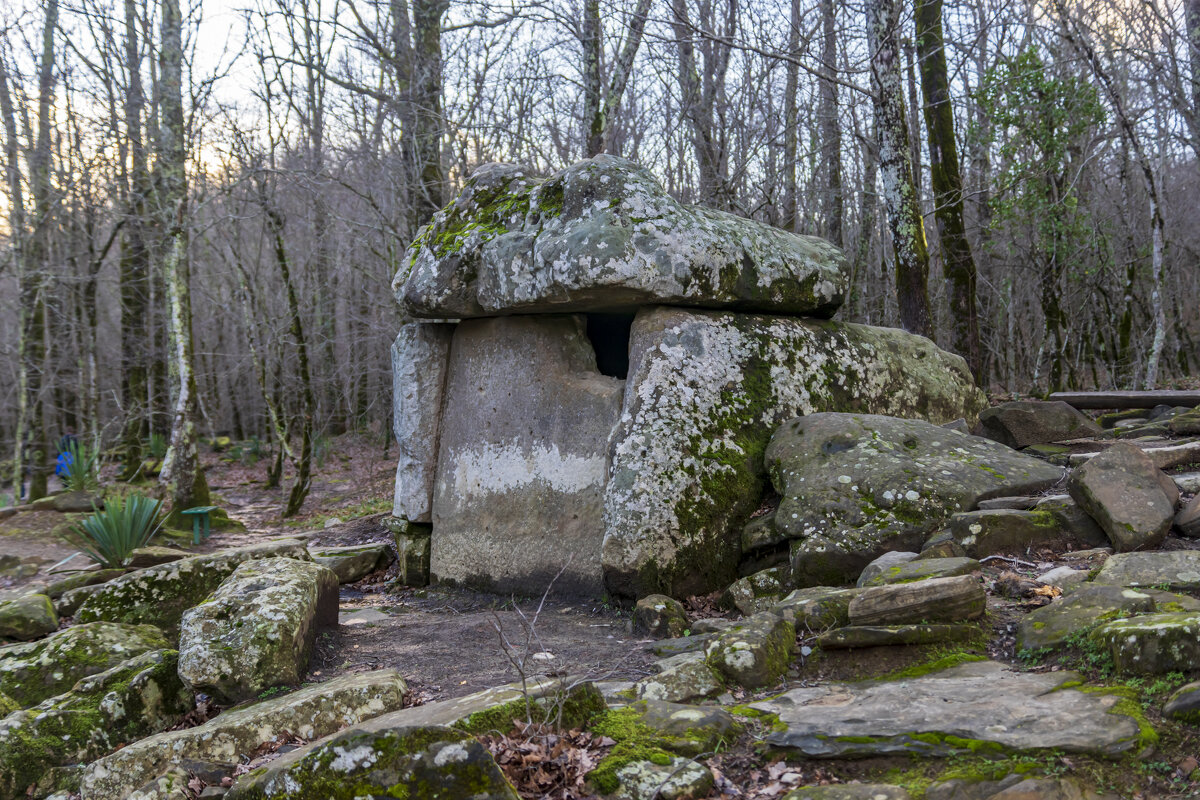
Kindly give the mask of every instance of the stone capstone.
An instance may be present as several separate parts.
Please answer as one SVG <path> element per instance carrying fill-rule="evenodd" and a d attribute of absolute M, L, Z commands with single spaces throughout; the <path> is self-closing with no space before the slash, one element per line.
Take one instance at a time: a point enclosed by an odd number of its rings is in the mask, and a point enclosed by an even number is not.
<path fill-rule="evenodd" d="M 228 710 L 201 725 L 183 730 L 160 733 L 133 743 L 88 765 L 81 782 L 82 795 L 88 800 L 121 800 L 131 791 L 160 775 L 181 759 L 236 763 L 285 732 L 310 741 L 403 706 L 406 684 L 395 670 L 379 670 L 374 672 L 354 674 L 307 686 L 292 693 Z"/>
<path fill-rule="evenodd" d="M 28 707 L 69 690 L 82 678 L 107 670 L 148 651 L 168 648 L 169 644 L 159 629 L 148 625 L 135 626 L 108 622 L 98 622 L 69 627 L 38 641 L 0 648 L 0 691 L 9 696 L 23 707 Z"/>
<path fill-rule="evenodd" d="M 133 624 L 150 623 L 165 629 L 175 629 L 185 610 L 197 605 L 212 593 L 242 562 L 277 557 L 310 560 L 305 543 L 295 539 L 280 539 L 188 558 L 132 572 L 107 583 L 83 602 L 75 617 L 82 622 L 109 621 Z"/>
<path fill-rule="evenodd" d="M 971 575 L 952 577 L 932 578 L 911 583 L 881 585 L 863 589 L 849 604 L 848 613 L 851 625 L 885 625 L 927 622 L 956 622 L 978 618 L 985 610 L 986 594 L 979 580 Z"/>
<path fill-rule="evenodd" d="M 1132 589 L 1108 585 L 1085 585 L 1069 595 L 1059 598 L 1049 605 L 1033 610 L 1019 623 L 1016 639 L 1017 651 L 1061 647 L 1070 638 L 1085 632 L 1098 624 L 1124 613 L 1147 613 L 1155 610 L 1155 600 L 1149 595 Z"/>
<path fill-rule="evenodd" d="M 268 688 L 299 684 L 303 679 L 317 629 L 337 625 L 338 603 L 338 579 L 332 570 L 318 564 L 289 558 L 273 558 L 241 563 L 205 602 L 185 612 L 180 623 L 179 675 L 191 686 L 231 703 L 254 698 Z"/>
<path fill-rule="evenodd" d="M 775 526 L 792 540 L 792 580 L 797 586 L 830 585 L 855 581 L 867 564 L 888 551 L 917 551 L 928 535 L 953 514 L 970 510 L 983 498 L 1041 490 L 1062 479 L 1062 470 L 983 438 L 970 436 L 919 420 L 865 414 L 817 413 L 791 420 L 777 429 L 764 456 L 774 485 L 781 498 Z"/>
<path fill-rule="evenodd" d="M 0 641 L 27 641 L 39 638 L 55 631 L 58 626 L 58 618 L 53 604 L 50 598 L 43 594 L 27 594 L 11 600 L 0 601 Z"/>
<path fill-rule="evenodd" d="M 231 800 L 350 800 L 368 797 L 396 796 L 393 787 L 403 787 L 402 797 L 412 800 L 436 800 L 440 798 L 471 798 L 475 800 L 517 800 L 517 795 L 484 746 L 471 736 L 448 727 L 416 726 L 366 730 L 353 727 L 311 746 L 288 753 L 240 779 L 226 796 Z"/>
<path fill-rule="evenodd" d="M 602 514 L 610 438 L 621 411 L 622 381 L 598 373 L 595 352 L 587 337 L 585 320 L 579 315 L 472 320 L 460 324 L 454 333 L 446 384 L 446 409 L 442 422 L 433 510 L 432 571 L 437 580 L 470 584 L 484 589 L 542 594 L 561 572 L 556 588 L 582 595 L 598 596 L 602 593 L 600 557 L 604 531 Z"/>
<path fill-rule="evenodd" d="M 87 762 L 108 754 L 123 744 L 171 727 L 193 708 L 193 695 L 178 677 L 176 652 L 167 650 L 157 650 L 144 653 L 115 667 L 79 680 L 69 692 L 50 698 L 27 710 L 14 713 L 0 720 L 0 799 L 9 800 L 27 796 L 27 788 L 48 786 L 46 772 L 54 768 Z"/>
<path fill-rule="evenodd" d="M 655 592 L 681 596 L 723 589 L 736 579 L 743 527 L 757 508 L 768 481 L 762 455 L 780 423 L 797 416 L 832 410 L 921 417 L 937 422 L 975 415 L 984 403 L 963 361 L 922 338 L 896 330 L 832 322 L 663 308 L 639 310 L 630 335 L 630 367 L 620 424 L 614 439 L 610 477 L 605 494 L 603 563 L 606 587 L 615 597 L 634 598 Z M 799 535 L 790 511 L 776 515 L 775 522 L 790 538 Z M 991 477 L 987 488 L 1002 491 L 1031 483 L 1013 477 L 1006 481 Z M 1039 475 L 1061 474 L 1043 463 L 1011 454 Z M 929 425 L 949 442 L 971 438 Z M 885 547 L 859 563 L 853 576 Z M 985 442 L 994 452 L 1007 452 L 1001 445 Z"/>
<path fill-rule="evenodd" d="M 417 523 L 431 522 L 432 505 L 446 373 L 454 325 L 444 323 L 410 322 L 402 326 L 391 348 L 393 380 L 393 430 L 399 453 L 395 482 L 393 515 Z"/>
<path fill-rule="evenodd" d="M 649 171 L 621 158 L 603 155 L 577 163 L 543 180 L 518 165 L 487 164 L 474 170 L 461 192 L 422 229 L 405 254 L 407 262 L 392 282 L 397 298 L 414 317 L 465 318 L 528 312 L 571 312 L 635 307 L 653 303 L 728 308 L 830 316 L 842 302 L 849 274 L 842 251 L 820 238 L 795 235 L 759 222 L 707 208 L 682 204 L 670 197 Z"/>
<path fill-rule="evenodd" d="M 792 689 L 768 701 L 751 704 L 753 709 L 777 715 L 780 726 L 765 736 L 767 745 L 792 749 L 809 758 L 848 758 L 899 755 L 942 757 L 955 755 L 1008 754 L 1054 750 L 1111 757 L 1142 749 L 1141 734 L 1137 720 L 1118 711 L 1119 697 L 1063 688 L 1064 683 L 1079 679 L 1073 672 L 1015 673 L 995 661 L 969 663 L 909 680 L 838 684 Z"/>
<path fill-rule="evenodd" d="M 1068 482 L 1069 492 L 1082 508 L 1100 524 L 1119 553 L 1157 546 L 1161 543 L 1171 525 L 1174 515 L 1174 504 L 1164 490 L 1161 471 L 1144 451 L 1135 445 L 1122 442 L 1113 445 L 1075 470 Z"/>
<path fill-rule="evenodd" d="M 999 442 L 1014 449 L 1018 449 L 1033 445 L 1099 436 L 1103 431 L 1094 421 L 1067 403 L 1060 401 L 1019 400 L 1003 403 L 986 409 L 979 414 L 979 431 L 981 435 Z"/>
<path fill-rule="evenodd" d="M 752 616 L 718 634 L 705 648 L 706 663 L 722 676 L 731 682 L 749 689 L 757 689 L 773 685 L 785 675 L 795 647 L 795 626 L 791 620 L 769 612 L 763 612 Z"/>

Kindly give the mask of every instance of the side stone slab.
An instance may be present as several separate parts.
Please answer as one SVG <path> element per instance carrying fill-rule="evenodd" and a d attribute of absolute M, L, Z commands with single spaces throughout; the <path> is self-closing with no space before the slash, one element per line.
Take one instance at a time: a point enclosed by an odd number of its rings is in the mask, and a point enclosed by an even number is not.
<path fill-rule="evenodd" d="M 393 379 L 393 429 L 399 452 L 395 484 L 393 515 L 413 522 L 430 523 L 445 379 L 454 324 L 427 322 L 411 322 L 402 326 L 391 348 Z"/>
<path fill-rule="evenodd" d="M 793 417 L 820 411 L 846 411 L 923 418 L 936 423 L 975 417 L 986 402 L 961 358 L 942 351 L 927 339 L 897 330 L 834 322 L 657 307 L 640 310 L 633 325 L 624 407 L 612 452 L 611 476 L 604 501 L 605 536 L 602 560 L 606 587 L 615 597 L 634 598 L 657 592 L 679 596 L 721 589 L 734 580 L 740 551 L 739 530 L 758 504 L 767 480 L 762 455 L 778 424 Z"/>
<path fill-rule="evenodd" d="M 457 327 L 452 343 L 433 506 L 432 573 L 439 580 L 470 584 L 493 590 L 539 593 L 565 568 L 557 587 L 579 594 L 597 596 L 600 592 L 603 493 L 607 476 L 609 441 L 619 416 L 623 384 L 619 379 L 600 375 L 582 316 L 527 316 L 464 321 Z"/>

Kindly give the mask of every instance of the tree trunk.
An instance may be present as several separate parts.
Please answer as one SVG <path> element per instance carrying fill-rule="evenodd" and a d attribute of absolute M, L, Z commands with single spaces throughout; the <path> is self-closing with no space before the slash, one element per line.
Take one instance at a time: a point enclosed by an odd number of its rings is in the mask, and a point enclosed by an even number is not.
<path fill-rule="evenodd" d="M 160 477 L 160 484 L 171 497 L 171 523 L 179 525 L 183 519 L 180 512 L 191 507 L 209 504 L 210 499 L 204 473 L 199 464 L 196 423 L 198 408 L 191 312 L 188 238 L 185 127 L 182 96 L 182 20 L 178 0 L 163 0 L 160 51 L 160 75 L 161 119 L 158 142 L 158 170 L 159 210 L 166 235 L 163 266 L 170 309 L 170 366 L 174 379 L 175 400 L 172 417 L 170 444 Z"/>
<path fill-rule="evenodd" d="M 786 65 L 783 130 L 783 164 L 784 182 L 780 226 L 789 231 L 796 231 L 798 218 L 798 187 L 797 182 L 799 129 L 796 96 L 799 89 L 799 73 L 800 29 L 802 9 L 800 0 L 792 0 L 790 13 L 787 52 L 791 59 Z"/>
<path fill-rule="evenodd" d="M 1200 0 L 1187 0 L 1185 12 L 1185 22 L 1187 29 L 1187 47 L 1189 52 L 1192 84 L 1193 113 L 1200 119 Z M 1196 145 L 1200 149 L 1200 141 Z"/>
<path fill-rule="evenodd" d="M 963 186 L 956 143 L 942 25 L 942 0 L 918 0 L 915 13 L 917 50 L 920 67 L 935 216 L 941 249 L 943 275 L 947 284 L 954 350 L 964 357 L 977 380 L 982 380 L 976 289 L 976 267 L 966 235 L 963 212 Z"/>
<path fill-rule="evenodd" d="M 601 69 L 603 38 L 598 0 L 587 0 L 584 4 L 584 17 L 582 29 L 584 58 L 584 97 L 585 157 L 590 158 L 607 151 L 612 118 L 622 99 L 640 45 L 652 0 L 640 0 L 631 17 L 628 33 L 617 57 L 609 87 L 604 90 Z"/>
<path fill-rule="evenodd" d="M 6 64 L 0 57 L 0 117 L 2 117 L 5 135 L 5 172 L 10 201 L 9 218 L 9 229 L 17 282 L 19 287 L 24 287 L 26 279 L 26 226 L 23 187 L 19 159 L 20 148 Z M 29 409 L 28 377 L 24 355 L 25 343 L 26 310 L 23 302 L 18 304 L 17 332 L 19 337 L 17 367 L 18 376 L 17 397 L 17 415 L 14 434 L 13 471 L 13 504 L 20 503 L 24 487 L 24 449 Z"/>
<path fill-rule="evenodd" d="M 441 152 L 444 125 L 441 100 L 442 84 L 441 19 L 449 5 L 449 0 L 413 0 L 413 76 L 412 100 L 415 107 L 416 128 L 414 133 L 418 171 L 420 179 L 416 208 L 417 225 L 426 223 L 444 204 L 444 179 Z"/>
<path fill-rule="evenodd" d="M 932 334 L 932 323 L 927 292 L 928 256 L 922 216 L 917 197 L 911 162 L 898 41 L 899 13 L 895 0 L 866 0 L 866 19 L 869 38 L 880 168 L 884 197 L 895 257 L 896 288 L 901 324 L 907 331 L 928 336 Z"/>
<path fill-rule="evenodd" d="M 844 202 L 841 158 L 842 154 L 841 130 L 838 117 L 838 99 L 836 75 L 837 49 L 834 0 L 821 0 L 822 30 L 822 53 L 821 78 L 819 82 L 819 115 L 823 156 L 825 162 L 826 180 L 825 232 L 830 241 L 840 248 L 843 246 L 843 228 Z"/>

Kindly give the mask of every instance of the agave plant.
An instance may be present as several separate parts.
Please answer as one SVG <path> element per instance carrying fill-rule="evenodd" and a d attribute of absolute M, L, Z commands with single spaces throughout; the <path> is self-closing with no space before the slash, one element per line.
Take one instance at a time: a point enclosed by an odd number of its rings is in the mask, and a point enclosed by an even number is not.
<path fill-rule="evenodd" d="M 99 451 L 82 445 L 74 441 L 68 445 L 67 452 L 70 457 L 70 462 L 62 481 L 69 491 L 92 492 L 100 489 L 99 476 Z"/>
<path fill-rule="evenodd" d="M 104 510 L 94 510 L 93 514 L 74 524 L 68 538 L 84 553 L 104 568 L 118 568 L 124 566 L 132 551 L 146 545 L 164 523 L 160 518 L 162 501 L 133 493 L 125 499 L 115 498 L 106 503 Z"/>

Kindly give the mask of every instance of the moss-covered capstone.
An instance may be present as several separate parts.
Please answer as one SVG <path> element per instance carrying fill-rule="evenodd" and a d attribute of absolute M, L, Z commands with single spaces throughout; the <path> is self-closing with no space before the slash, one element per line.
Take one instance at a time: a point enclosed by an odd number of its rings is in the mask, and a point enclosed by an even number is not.
<path fill-rule="evenodd" d="M 303 679 L 317 629 L 337 625 L 338 605 L 338 578 L 333 571 L 319 564 L 290 558 L 270 558 L 241 563 L 207 600 L 183 613 L 180 628 L 179 674 L 189 685 L 231 703 L 254 698 L 269 687 L 297 685 Z"/>
<path fill-rule="evenodd" d="M 736 579 L 741 546 L 741 529 L 759 505 L 767 479 L 762 455 L 780 423 L 797 415 L 833 410 L 916 417 L 938 422 L 974 417 L 985 404 L 961 358 L 941 351 L 929 340 L 893 329 L 791 318 L 660 308 L 639 310 L 632 329 L 625 403 L 612 452 L 612 464 L 605 499 L 605 534 L 602 559 L 607 589 L 616 596 L 634 598 L 657 592 L 679 596 L 722 589 Z M 777 513 L 776 527 L 790 521 Z"/>
<path fill-rule="evenodd" d="M 132 572 L 107 583 L 87 598 L 77 612 L 77 619 L 82 622 L 105 620 L 133 624 L 150 623 L 167 630 L 176 628 L 185 610 L 199 604 L 241 563 L 258 559 L 281 557 L 310 561 L 305 543 L 295 539 L 281 539 L 188 558 Z"/>
<path fill-rule="evenodd" d="M 28 707 L 69 690 L 81 678 L 105 671 L 147 651 L 164 649 L 170 646 L 160 630 L 150 625 L 137 626 L 106 622 L 99 622 L 74 626 L 58 632 L 42 640 L 0 648 L 0 691 L 8 695 L 22 707 Z"/>
<path fill-rule="evenodd" d="M 0 601 L 0 641 L 27 641 L 44 636 L 56 630 L 58 626 L 58 619 L 51 599 L 43 594 L 27 594 L 11 600 Z"/>
<path fill-rule="evenodd" d="M 1039 491 L 1062 479 L 1063 470 L 1019 453 L 997 443 L 918 420 L 871 414 L 818 413 L 790 420 L 779 428 L 766 451 L 765 462 L 781 498 L 775 526 L 792 540 L 792 580 L 797 586 L 834 585 L 855 580 L 867 564 L 889 550 L 917 551 L 928 535 L 955 513 L 972 509 L 981 499 Z"/>
<path fill-rule="evenodd" d="M 517 795 L 483 745 L 469 735 L 446 726 L 406 726 L 367 731 L 356 727 L 288 754 L 240 779 L 227 796 L 231 800 L 354 800 L 366 797 L 411 800 L 439 800 L 451 798 L 471 798 L 475 800 L 517 800 Z"/>
<path fill-rule="evenodd" d="M 609 309 L 659 303 L 829 316 L 842 302 L 849 273 L 841 251 L 823 239 L 792 234 L 750 219 L 676 201 L 667 194 L 650 171 L 621 158 L 603 155 L 577 163 L 543 180 L 521 166 L 490 164 L 475 169 L 461 192 L 418 233 L 392 286 L 409 313 L 424 318 L 464 318 L 526 312 Z"/>
<path fill-rule="evenodd" d="M 401 707 L 408 687 L 396 671 L 388 669 L 350 675 L 307 686 L 291 693 L 229 710 L 201 725 L 183 730 L 165 732 L 140 740 L 88 765 L 81 780 L 82 794 L 90 800 L 122 800 L 128 793 L 165 772 L 174 763 L 186 758 L 202 761 L 237 763 L 265 743 L 286 732 L 307 740 L 314 740 Z"/>
<path fill-rule="evenodd" d="M 193 695 L 178 678 L 176 652 L 167 650 L 146 652 L 109 670 L 81 679 L 69 692 L 48 699 L 30 709 L 13 713 L 0 721 L 0 800 L 12 800 L 26 796 L 30 787 L 37 786 L 44 790 L 49 784 L 46 774 L 51 768 L 87 762 L 104 755 L 125 743 L 162 730 L 174 724 L 193 708 Z"/>

